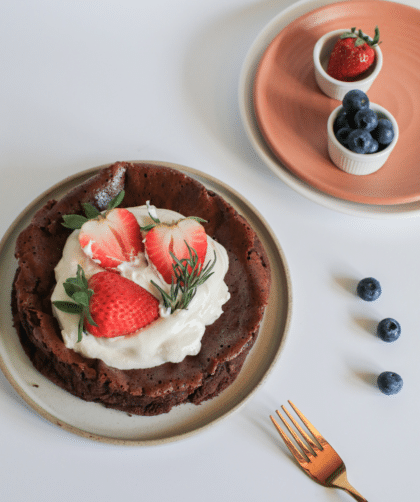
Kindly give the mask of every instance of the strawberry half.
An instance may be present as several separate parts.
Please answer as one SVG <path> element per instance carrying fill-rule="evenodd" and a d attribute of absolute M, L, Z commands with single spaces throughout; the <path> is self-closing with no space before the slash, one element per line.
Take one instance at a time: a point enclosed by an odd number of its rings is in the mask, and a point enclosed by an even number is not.
<path fill-rule="evenodd" d="M 171 253 L 180 261 L 185 259 L 186 260 L 190 258 L 190 249 L 194 250 L 197 257 L 197 264 L 201 268 L 204 262 L 207 251 L 207 236 L 204 228 L 196 218 L 184 218 L 173 224 L 162 223 L 155 219 L 156 224 L 147 233 L 145 239 L 145 248 L 149 261 L 151 261 L 166 283 L 170 284 L 176 277 L 174 270 L 175 261 Z"/>
<path fill-rule="evenodd" d="M 141 233 L 139 224 L 133 214 L 126 209 L 120 208 L 116 208 L 84 223 L 79 234 L 79 241 L 82 249 L 85 253 L 102 267 L 106 269 L 115 269 L 123 262 L 131 262 L 138 254 L 144 250 L 143 246 Z"/>
<path fill-rule="evenodd" d="M 134 215 L 126 209 L 117 208 L 124 196 L 124 190 L 109 203 L 106 211 L 102 213 L 89 203 L 83 204 L 86 216 L 76 215 L 63 215 L 64 226 L 73 229 L 80 229 L 79 240 L 81 247 L 85 254 L 105 269 L 114 270 L 123 262 L 131 262 L 139 253 L 144 251 L 140 227 Z"/>
<path fill-rule="evenodd" d="M 57 301 L 53 302 L 56 307 L 64 312 L 79 315 L 78 334 L 78 341 L 81 340 L 83 331 L 87 331 L 97 337 L 103 337 L 110 338 L 129 335 L 148 325 L 159 317 L 159 303 L 157 299 L 142 287 L 131 281 L 113 272 L 105 271 L 97 273 L 87 280 L 82 269 L 79 265 L 77 276 L 67 279 L 63 285 L 67 295 L 74 301 Z"/>
<path fill-rule="evenodd" d="M 360 30 L 356 33 L 356 28 L 352 28 L 350 32 L 343 33 L 337 41 L 330 56 L 327 69 L 327 73 L 334 78 L 341 81 L 351 81 L 361 77 L 372 65 L 375 60 L 375 52 L 373 48 L 379 44 L 379 30 L 377 26 L 375 29 L 375 35 L 372 40 Z"/>

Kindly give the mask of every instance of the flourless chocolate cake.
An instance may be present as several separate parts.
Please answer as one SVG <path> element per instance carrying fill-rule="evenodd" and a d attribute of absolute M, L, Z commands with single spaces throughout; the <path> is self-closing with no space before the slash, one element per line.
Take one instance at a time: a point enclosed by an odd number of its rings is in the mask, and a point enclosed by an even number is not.
<path fill-rule="evenodd" d="M 12 308 L 15 326 L 23 348 L 35 367 L 50 380 L 75 396 L 132 414 L 153 415 L 169 412 L 173 406 L 188 402 L 197 404 L 216 396 L 234 381 L 255 341 L 268 299 L 270 287 L 270 269 L 267 256 L 255 232 L 245 220 L 219 195 L 206 189 L 202 184 L 179 171 L 165 167 L 140 163 L 118 162 L 103 170 L 71 191 L 58 201 L 52 200 L 36 213 L 31 223 L 18 237 L 15 252 L 18 264 L 12 295 Z M 126 193 L 121 207 L 138 207 L 151 200 L 156 207 L 174 210 L 185 216 L 198 216 L 207 221 L 203 224 L 208 235 L 225 247 L 229 258 L 229 267 L 225 278 L 231 297 L 223 307 L 223 314 L 212 324 L 206 327 L 200 352 L 177 363 L 167 363 L 147 369 L 120 370 L 109 366 L 99 359 L 89 359 L 64 346 L 58 323 L 52 312 L 51 294 L 55 286 L 54 269 L 61 258 L 64 245 L 71 231 L 63 226 L 63 215 L 75 213 L 83 214 L 82 203 L 90 203 L 101 211 L 123 188 Z"/>

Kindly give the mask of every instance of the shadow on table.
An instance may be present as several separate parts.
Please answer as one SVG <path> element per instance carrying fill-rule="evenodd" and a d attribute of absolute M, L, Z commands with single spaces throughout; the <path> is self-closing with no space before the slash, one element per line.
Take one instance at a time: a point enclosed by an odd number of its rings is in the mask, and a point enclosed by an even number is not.
<path fill-rule="evenodd" d="M 240 72 L 247 53 L 258 34 L 270 20 L 294 2 L 290 0 L 281 1 L 261 1 L 240 9 L 232 10 L 231 14 L 220 19 L 214 19 L 205 28 L 201 27 L 190 44 L 190 48 L 186 55 L 184 70 L 184 92 L 187 106 L 195 116 L 204 133 L 213 137 L 245 161 L 253 161 L 257 158 L 247 138 L 240 119 L 238 99 L 238 89 Z"/>

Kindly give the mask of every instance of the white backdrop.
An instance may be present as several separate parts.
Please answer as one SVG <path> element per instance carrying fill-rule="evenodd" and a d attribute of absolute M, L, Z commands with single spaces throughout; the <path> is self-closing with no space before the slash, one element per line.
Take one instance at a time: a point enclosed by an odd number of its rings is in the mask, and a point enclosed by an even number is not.
<path fill-rule="evenodd" d="M 229 500 L 240 501 L 351 500 L 347 494 L 319 486 L 303 474 L 282 444 L 267 415 L 291 398 L 337 449 L 347 464 L 350 482 L 370 501 L 416 500 L 418 422 L 420 386 L 419 287 L 419 247 L 418 218 L 371 219 L 337 212 L 305 198 L 276 177 L 256 154 L 241 124 L 238 101 L 239 76 L 245 58 L 258 33 L 292 1 L 220 0 L 197 2 L 192 0 L 120 1 L 4 1 L 0 18 L 0 128 L 1 209 L 0 234 L 4 234 L 20 212 L 42 192 L 68 176 L 115 160 L 157 160 L 182 164 L 211 175 L 229 185 L 249 200 L 269 223 L 286 254 L 293 286 L 293 321 L 281 357 L 265 382 L 244 406 L 229 418 L 186 440 L 153 447 L 121 447 L 94 442 L 64 431 L 39 416 L 19 397 L 4 375 L 0 373 L 0 498 L 5 501 L 86 501 L 99 500 L 199 501 Z M 386 397 L 375 388 L 375 377 L 383 370 L 395 370 L 404 377 L 404 388 L 398 396 Z M 358 281 L 365 276 L 376 276 L 384 289 L 380 300 L 371 305 L 360 301 L 353 292 Z M 402 337 L 393 344 L 382 343 L 374 334 L 376 323 L 384 317 L 394 317 L 402 323 Z"/>

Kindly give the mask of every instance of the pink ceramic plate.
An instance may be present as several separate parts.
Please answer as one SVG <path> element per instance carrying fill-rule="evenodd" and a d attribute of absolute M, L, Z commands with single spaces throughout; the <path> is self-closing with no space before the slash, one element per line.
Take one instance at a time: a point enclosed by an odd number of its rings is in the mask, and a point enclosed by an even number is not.
<path fill-rule="evenodd" d="M 370 204 L 390 205 L 407 203 L 420 200 L 420 11 L 412 7 L 380 0 L 351 0 L 328 5 L 312 11 L 296 19 L 278 34 L 269 45 L 260 62 L 254 84 L 254 107 L 259 128 L 270 148 L 283 165 L 305 182 L 327 194 L 349 201 Z M 384 61 L 382 71 L 368 92 L 370 100 L 388 109 L 394 116 L 399 124 L 400 138 L 387 163 L 377 172 L 367 176 L 350 175 L 338 169 L 331 161 L 328 154 L 326 125 L 329 114 L 338 105 L 338 101 L 332 100 L 322 93 L 315 82 L 312 55 L 314 43 L 326 32 L 342 28 L 360 27 L 368 33 L 373 32 L 376 25 L 380 27 Z"/>

